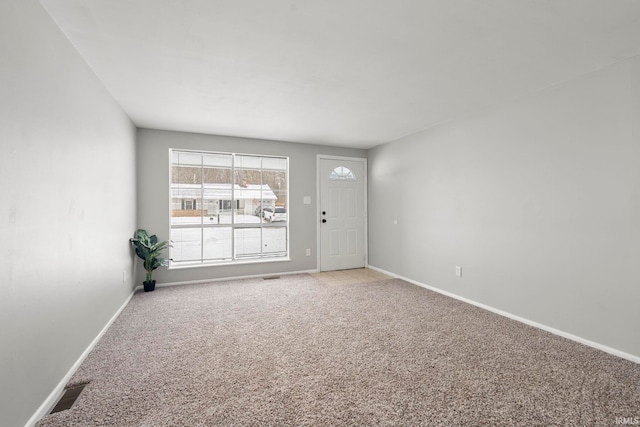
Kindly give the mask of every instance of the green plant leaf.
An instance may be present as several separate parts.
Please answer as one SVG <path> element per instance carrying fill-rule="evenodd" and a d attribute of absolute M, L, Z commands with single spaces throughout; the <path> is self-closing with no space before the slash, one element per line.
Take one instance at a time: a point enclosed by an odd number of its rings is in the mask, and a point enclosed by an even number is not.
<path fill-rule="evenodd" d="M 156 235 L 149 236 L 146 230 L 142 229 L 137 229 L 133 237 L 130 241 L 134 247 L 136 255 L 143 260 L 144 268 L 146 272 L 146 277 L 147 281 L 152 281 L 152 271 L 162 266 L 168 265 L 168 260 L 162 257 L 162 251 L 171 245 L 169 241 L 159 241 Z"/>

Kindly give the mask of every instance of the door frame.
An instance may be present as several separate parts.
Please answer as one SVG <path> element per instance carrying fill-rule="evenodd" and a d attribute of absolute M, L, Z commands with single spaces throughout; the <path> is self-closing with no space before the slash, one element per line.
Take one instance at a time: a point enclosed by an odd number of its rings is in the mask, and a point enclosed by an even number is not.
<path fill-rule="evenodd" d="M 321 218 L 321 175 L 321 169 L 320 164 L 322 159 L 333 160 L 341 160 L 359 162 L 363 163 L 364 177 L 363 201 L 364 215 L 364 266 L 368 267 L 368 201 L 367 197 L 368 193 L 368 171 L 367 158 L 318 154 L 316 161 L 316 225 L 317 229 L 316 238 L 317 242 L 316 249 L 316 270 L 321 272 Z"/>

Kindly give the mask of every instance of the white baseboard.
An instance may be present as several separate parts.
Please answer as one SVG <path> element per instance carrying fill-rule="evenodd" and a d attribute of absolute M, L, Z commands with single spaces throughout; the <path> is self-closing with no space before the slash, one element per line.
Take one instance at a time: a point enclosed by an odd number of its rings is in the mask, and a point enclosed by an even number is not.
<path fill-rule="evenodd" d="M 378 271 L 392 277 L 400 279 L 413 284 L 433 291 L 441 294 L 464 302 L 500 315 L 537 328 L 568 339 L 611 354 L 630 361 L 640 364 L 640 356 L 636 356 L 602 344 L 592 341 L 583 338 L 516 315 L 469 299 L 458 295 L 396 274 L 368 264 L 367 268 Z"/>
<path fill-rule="evenodd" d="M 24 427 L 33 427 L 36 423 L 38 421 L 50 412 L 58 402 L 64 391 L 65 387 L 73 375 L 109 328 L 129 302 L 133 296 L 136 290 L 133 290 L 126 300 L 89 345 L 54 389 L 27 422 Z"/>
<path fill-rule="evenodd" d="M 253 278 L 269 277 L 274 276 L 280 276 L 298 274 L 308 274 L 315 273 L 319 272 L 318 268 L 313 270 L 309 270 L 289 272 L 274 273 L 264 274 L 248 275 L 240 276 L 233 276 L 220 278 L 206 279 L 190 281 L 159 283 L 156 284 L 156 287 L 164 287 L 185 285 L 194 284 L 199 284 L 215 282 L 246 279 Z M 142 285 L 138 285 L 135 290 L 136 291 L 144 289 Z"/>

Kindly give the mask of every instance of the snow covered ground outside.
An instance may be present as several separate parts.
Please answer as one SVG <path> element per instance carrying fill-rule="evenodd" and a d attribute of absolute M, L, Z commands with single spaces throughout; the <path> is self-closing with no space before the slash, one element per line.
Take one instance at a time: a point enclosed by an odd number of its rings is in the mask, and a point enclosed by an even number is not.
<path fill-rule="evenodd" d="M 172 247 L 169 256 L 175 261 L 203 260 L 218 260 L 231 259 L 233 255 L 233 240 L 235 236 L 236 257 L 253 256 L 264 254 L 285 254 L 287 249 L 287 229 L 284 223 L 273 226 L 260 227 L 260 217 L 247 215 L 235 215 L 235 224 L 256 224 L 256 227 L 236 228 L 234 237 L 232 227 L 201 228 L 197 227 L 176 228 L 171 230 Z M 201 217 L 175 217 L 171 219 L 172 225 L 199 225 Z M 213 224 L 231 224 L 231 215 L 220 215 L 219 222 L 217 217 L 203 217 L 206 225 L 208 220 Z"/>

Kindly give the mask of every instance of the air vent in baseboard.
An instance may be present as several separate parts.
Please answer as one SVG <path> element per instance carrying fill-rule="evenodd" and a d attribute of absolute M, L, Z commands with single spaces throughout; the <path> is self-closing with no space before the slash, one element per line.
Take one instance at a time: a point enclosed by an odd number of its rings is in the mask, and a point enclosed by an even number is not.
<path fill-rule="evenodd" d="M 80 394 L 84 388 L 88 383 L 79 384 L 65 388 L 61 397 L 50 413 L 51 414 L 65 410 L 70 409 L 73 405 Z"/>

